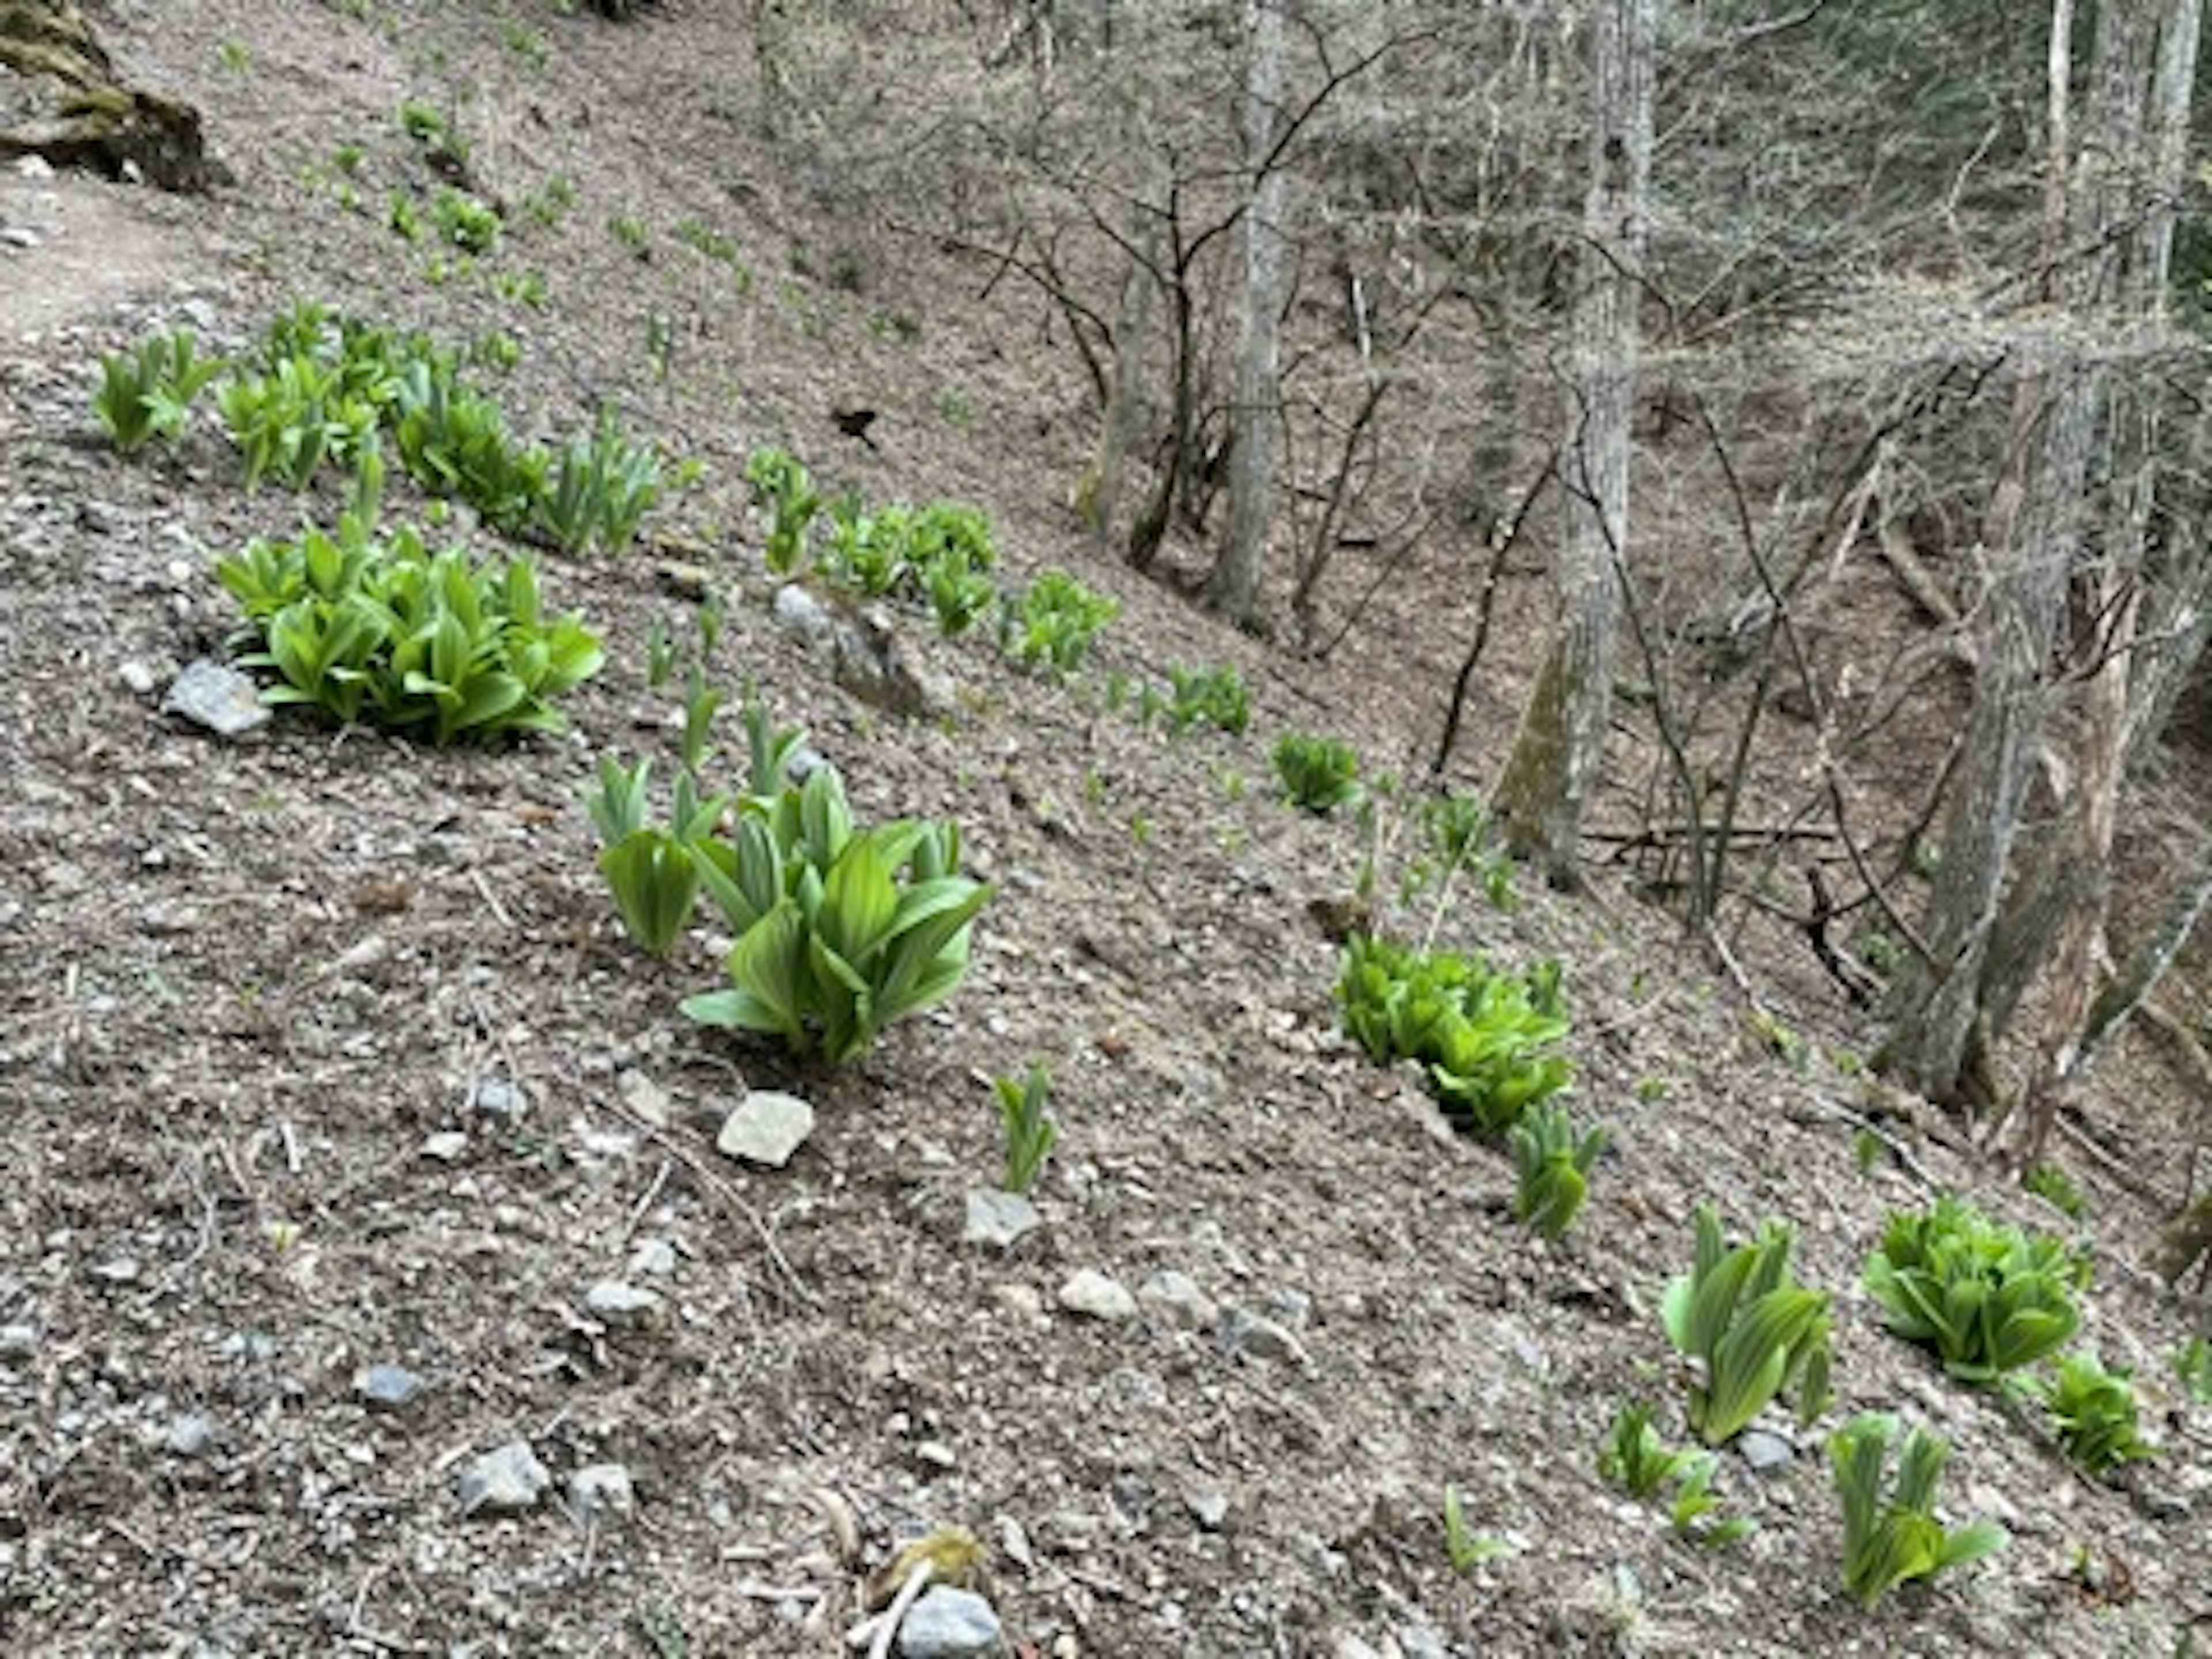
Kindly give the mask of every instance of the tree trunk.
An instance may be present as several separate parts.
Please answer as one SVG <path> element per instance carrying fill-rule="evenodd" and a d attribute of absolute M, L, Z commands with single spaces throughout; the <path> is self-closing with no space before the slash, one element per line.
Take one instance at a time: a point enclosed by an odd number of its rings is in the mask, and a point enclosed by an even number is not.
<path fill-rule="evenodd" d="M 1584 811 L 1600 773 L 1609 720 L 1612 672 L 1622 602 L 1621 563 L 1626 545 L 1632 402 L 1638 343 L 1638 305 L 1646 231 L 1652 132 L 1656 0 L 1597 0 L 1591 33 L 1589 179 L 1584 206 L 1579 280 L 1571 313 L 1566 437 L 1561 465 L 1567 488 L 1567 524 L 1551 563 L 1552 622 L 1546 653 L 1493 802 L 1512 850 L 1537 862 L 1554 884 L 1571 886 L 1580 880 L 1578 843 Z"/>
<path fill-rule="evenodd" d="M 1279 361 L 1283 219 L 1289 175 L 1273 155 L 1284 67 L 1285 27 L 1280 0 L 1253 0 L 1248 10 L 1249 55 L 1243 140 L 1252 173 L 1242 227 L 1241 318 L 1234 398 L 1230 415 L 1229 514 L 1225 540 L 1209 577 L 1205 597 L 1207 606 L 1241 627 L 1252 622 L 1272 514 Z"/>

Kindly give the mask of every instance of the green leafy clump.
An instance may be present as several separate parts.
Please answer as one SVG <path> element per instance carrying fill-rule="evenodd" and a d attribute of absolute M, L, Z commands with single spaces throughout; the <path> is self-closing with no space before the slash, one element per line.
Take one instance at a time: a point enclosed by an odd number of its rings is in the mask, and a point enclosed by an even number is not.
<path fill-rule="evenodd" d="M 1796 1284 L 1790 1263 L 1794 1231 L 1777 1219 L 1764 1220 L 1752 1240 L 1728 1248 L 1717 1215 L 1709 1204 L 1698 1209 L 1693 1269 L 1669 1284 L 1660 1307 L 1662 1325 L 1673 1346 L 1698 1365 L 1700 1374 L 1691 1391 L 1688 1414 L 1692 1427 L 1711 1446 L 1732 1439 L 1768 1403 L 1793 1389 L 1800 1418 L 1808 1422 L 1825 1408 L 1829 1394 L 1829 1295 Z"/>
<path fill-rule="evenodd" d="M 1360 799 L 1358 757 L 1350 744 L 1340 739 L 1291 732 L 1277 741 L 1271 757 L 1285 801 L 1295 806 L 1315 814 L 1326 814 Z"/>
<path fill-rule="evenodd" d="M 2041 1389 L 2060 1443 L 2069 1456 L 2093 1474 L 2103 1474 L 2128 1462 L 2146 1460 L 2158 1455 L 2156 1448 L 2140 1436 L 2138 1405 L 2128 1369 L 2106 1370 L 2094 1352 L 2079 1352 L 2063 1356 L 2050 1382 Z"/>
<path fill-rule="evenodd" d="M 1747 1517 L 1709 1521 L 1721 1501 L 1711 1488 L 1718 1464 L 1712 1454 L 1669 1447 L 1652 1424 L 1649 1407 L 1640 1403 L 1628 1403 L 1619 1409 L 1597 1462 L 1601 1477 L 1621 1485 L 1638 1501 L 1651 1501 L 1671 1481 L 1676 1489 L 1668 1506 L 1671 1525 L 1683 1536 L 1715 1547 L 1737 1541 L 1756 1529 L 1756 1523 Z"/>
<path fill-rule="evenodd" d="M 771 513 L 770 526 L 763 544 L 763 557 L 770 572 L 783 578 L 794 575 L 805 567 L 808 557 L 810 529 L 823 504 L 805 467 L 788 452 L 774 447 L 760 447 L 750 452 L 744 473 L 756 506 L 766 506 Z"/>
<path fill-rule="evenodd" d="M 2079 1188 L 2061 1165 L 2044 1161 L 2028 1167 L 2021 1176 L 2022 1188 L 2045 1200 L 2069 1219 L 2079 1221 L 2086 1215 L 2087 1203 Z"/>
<path fill-rule="evenodd" d="M 1032 1065 L 1021 1080 L 1002 1075 L 992 1080 L 1006 1139 L 1005 1191 L 1024 1194 L 1033 1187 L 1058 1136 L 1057 1127 L 1047 1112 L 1053 1083 L 1048 1069 L 1041 1065 Z"/>
<path fill-rule="evenodd" d="M 1608 1141 L 1602 1127 L 1578 1133 L 1565 1108 L 1552 1101 L 1530 1106 L 1506 1133 L 1516 1168 L 1516 1217 L 1540 1237 L 1555 1241 L 1565 1234 L 1579 1212 L 1587 1193 L 1587 1173 Z"/>
<path fill-rule="evenodd" d="M 1243 733 L 1249 723 L 1249 693 L 1239 672 L 1231 666 L 1202 671 L 1176 665 L 1170 668 L 1170 693 L 1164 712 L 1170 731 L 1181 735 L 1202 721 L 1232 735 Z"/>
<path fill-rule="evenodd" d="M 2195 1334 L 2172 1356 L 2172 1367 L 2177 1379 L 2191 1400 L 2200 1404 L 2212 1404 L 2212 1344 L 2203 1334 Z"/>
<path fill-rule="evenodd" d="M 1515 1553 L 1513 1543 L 1494 1534 L 1475 1530 L 1467 1519 L 1462 1500 L 1456 1488 L 1448 1484 L 1443 1491 L 1443 1517 L 1446 1558 L 1454 1572 L 1464 1577 L 1480 1565 Z"/>
<path fill-rule="evenodd" d="M 470 150 L 449 115 L 424 100 L 407 100 L 399 106 L 397 119 L 403 131 L 420 147 L 434 168 L 452 173 L 465 167 Z"/>
<path fill-rule="evenodd" d="M 629 442 L 622 434 L 617 416 L 609 410 L 602 411 L 591 437 L 573 439 L 563 449 L 536 505 L 537 525 L 556 546 L 574 555 L 594 543 L 612 552 L 623 551 L 634 541 L 641 519 L 659 499 L 661 464 L 651 447 Z"/>
<path fill-rule="evenodd" d="M 2074 1294 L 2088 1282 L 2089 1265 L 2055 1237 L 2024 1234 L 2018 1227 L 1996 1225 L 1954 1195 L 1946 1194 L 1923 1215 L 1892 1213 L 1880 1248 L 1869 1257 L 1864 1272 L 1866 1285 L 1885 1310 L 1887 1327 L 1896 1334 L 1934 1347 L 1950 1374 L 1967 1382 L 1987 1382 L 2055 1352 L 2073 1336 L 2081 1321 Z"/>
<path fill-rule="evenodd" d="M 501 229 L 501 218 L 494 208 L 468 192 L 448 187 L 441 189 L 432 202 L 431 216 L 443 240 L 467 254 L 487 255 L 495 251 Z"/>
<path fill-rule="evenodd" d="M 1832 1435 L 1827 1445 L 1844 1513 L 1843 1581 L 1847 1591 L 1869 1610 L 1898 1583 L 1936 1575 L 1990 1556 L 2009 1541 L 2005 1530 L 1985 1519 L 1948 1528 L 1934 1515 L 1935 1490 L 1949 1449 L 1944 1440 L 1917 1427 L 1905 1437 L 1893 1486 L 1885 1489 L 1887 1462 L 1899 1427 L 1895 1417 L 1867 1413 Z"/>
<path fill-rule="evenodd" d="M 1120 615 L 1119 602 L 1093 591 L 1061 568 L 1049 568 L 1039 574 L 1018 596 L 1008 599 L 1001 611 L 1000 646 L 1028 669 L 1047 666 L 1062 677 L 1072 674 L 1084 659 L 1098 633 Z"/>
<path fill-rule="evenodd" d="M 823 574 L 836 586 L 869 597 L 889 594 L 912 578 L 909 550 L 913 523 L 913 510 L 902 504 L 893 504 L 869 512 L 855 495 L 845 495 L 829 503 L 830 532 L 821 560 Z"/>
<path fill-rule="evenodd" d="M 372 541 L 362 520 L 347 518 L 334 538 L 310 529 L 297 541 L 256 540 L 217 564 L 217 577 L 245 614 L 244 641 L 259 647 L 240 659 L 248 666 L 273 669 L 281 681 L 262 693 L 267 702 L 309 704 L 346 723 L 367 722 L 440 744 L 518 731 L 560 732 L 567 726 L 552 701 L 597 672 L 604 658 L 598 639 L 573 614 L 550 618 L 543 611 L 535 568 L 526 556 L 478 564 L 459 546 L 433 554 L 412 529 L 397 531 L 388 542 Z"/>
<path fill-rule="evenodd" d="M 432 355 L 410 361 L 400 378 L 392 429 L 400 461 L 420 486 L 434 495 L 456 497 L 470 504 L 493 526 L 512 535 L 526 529 L 538 520 L 539 504 L 550 495 L 553 462 L 542 448 L 521 447 L 512 439 L 499 404 L 467 386 L 448 356 Z"/>
<path fill-rule="evenodd" d="M 954 501 L 929 503 L 913 521 L 908 536 L 908 561 L 943 633 L 951 637 L 965 632 L 990 606 L 998 592 L 991 574 L 997 565 L 997 548 L 988 519 L 977 509 Z"/>
<path fill-rule="evenodd" d="M 120 453 L 133 454 L 155 437 L 172 441 L 184 433 L 194 399 L 225 368 L 221 359 L 198 356 L 191 331 L 180 328 L 147 337 L 129 351 L 101 356 L 101 382 L 93 399 L 94 414 Z"/>
<path fill-rule="evenodd" d="M 865 1052 L 889 1024 L 949 998 L 967 973 L 973 921 L 991 894 L 988 886 L 958 873 L 959 838 L 957 825 L 925 820 L 901 820 L 865 830 L 855 825 L 838 775 L 826 765 L 770 795 L 747 795 L 739 801 L 732 839 L 696 843 L 700 879 L 738 935 L 726 960 L 729 987 L 685 1000 L 683 1012 L 700 1022 L 782 1036 L 794 1051 L 841 1065 Z"/>
<path fill-rule="evenodd" d="M 325 458 L 343 464 L 368 445 L 378 428 L 376 405 L 349 387 L 340 366 L 302 352 L 283 359 L 267 374 L 238 375 L 222 386 L 217 402 L 232 441 L 240 452 L 249 490 L 267 477 L 296 491 L 304 490 Z"/>
<path fill-rule="evenodd" d="M 1559 994 L 1558 963 L 1547 962 L 1526 976 L 1492 971 L 1485 962 L 1449 952 L 1429 952 L 1356 933 L 1348 942 L 1335 993 L 1346 1028 L 1378 1064 L 1409 1058 L 1420 1063 L 1444 1113 L 1461 1128 L 1495 1135 L 1510 1128 L 1529 1108 L 1566 1086 L 1571 1066 L 1554 1048 L 1570 1030 Z"/>

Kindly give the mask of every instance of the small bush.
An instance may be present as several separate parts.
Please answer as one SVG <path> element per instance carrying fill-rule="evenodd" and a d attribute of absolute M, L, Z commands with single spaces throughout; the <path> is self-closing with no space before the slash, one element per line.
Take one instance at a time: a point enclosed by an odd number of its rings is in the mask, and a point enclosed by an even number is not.
<path fill-rule="evenodd" d="M 2024 1235 L 2018 1227 L 1997 1225 L 1953 1195 L 1945 1194 L 1923 1215 L 1892 1214 L 1880 1248 L 1869 1257 L 1864 1272 L 1866 1285 L 1885 1310 L 1888 1328 L 1901 1337 L 1934 1347 L 1948 1371 L 1964 1381 L 1985 1383 L 2055 1352 L 2072 1337 L 2081 1320 L 2074 1293 L 2087 1283 L 2089 1267 L 2056 1237 Z"/>
<path fill-rule="evenodd" d="M 1701 1375 L 1690 1397 L 1689 1422 L 1707 1444 L 1717 1446 L 1735 1436 L 1768 1403 L 1794 1386 L 1801 1419 L 1809 1422 L 1826 1406 L 1829 1385 L 1829 1297 L 1795 1283 L 1790 1262 L 1794 1231 L 1778 1220 L 1765 1220 L 1751 1240 L 1730 1249 L 1726 1245 L 1718 1216 L 1711 1206 L 1701 1206 L 1697 1214 L 1695 1254 L 1692 1273 L 1669 1284 L 1661 1306 L 1662 1322 L 1673 1346 L 1698 1365 Z"/>
<path fill-rule="evenodd" d="M 1027 669 L 1045 665 L 1061 677 L 1073 673 L 1083 660 L 1099 631 L 1119 616 L 1119 602 L 1091 590 L 1063 569 L 1050 568 L 1039 574 L 1018 597 L 1008 601 L 1001 616 L 1001 645 Z"/>
<path fill-rule="evenodd" d="M 120 453 L 132 455 L 155 437 L 173 441 L 185 431 L 193 400 L 225 368 L 220 359 L 198 356 L 191 331 L 180 328 L 146 337 L 128 353 L 106 354 L 101 360 L 101 383 L 94 398 L 94 412 Z"/>
<path fill-rule="evenodd" d="M 1279 738 L 1272 752 L 1272 760 L 1285 801 L 1312 814 L 1326 814 L 1360 799 L 1358 757 L 1351 745 L 1339 739 L 1293 732 Z"/>
<path fill-rule="evenodd" d="M 2093 1474 L 2102 1474 L 2129 1462 L 2156 1457 L 2158 1450 L 2140 1435 L 2138 1407 L 2129 1370 L 2107 1370 L 2095 1353 L 2082 1352 L 2068 1354 L 2058 1362 L 2054 1379 L 2042 1390 L 2058 1440 L 2069 1456 Z"/>
<path fill-rule="evenodd" d="M 1347 945 L 1335 994 L 1346 1029 L 1380 1064 L 1408 1058 L 1420 1063 L 1443 1110 L 1460 1128 L 1500 1134 L 1519 1121 L 1525 1110 L 1565 1086 L 1571 1067 L 1553 1048 L 1569 1030 L 1559 994 L 1557 963 L 1546 963 L 1527 977 L 1492 972 L 1485 963 L 1448 952 L 1433 954 L 1355 934 Z"/>
<path fill-rule="evenodd" d="M 1240 673 L 1232 667 L 1199 671 L 1176 665 L 1170 669 L 1170 695 L 1164 712 L 1170 730 L 1180 735 L 1202 721 L 1233 735 L 1243 733 L 1249 723 L 1249 692 Z"/>
<path fill-rule="evenodd" d="M 1886 1485 L 1887 1462 L 1899 1430 L 1895 1418 L 1868 1413 L 1831 1436 L 1828 1444 L 1834 1479 L 1844 1511 L 1843 1581 L 1848 1592 L 1870 1610 L 1893 1587 L 1912 1579 L 1929 1577 L 1986 1558 L 2009 1541 L 2004 1529 L 1985 1520 L 1948 1529 L 1934 1515 L 1935 1489 L 1949 1450 L 1944 1440 L 1916 1427 L 1905 1440 L 1893 1486 Z"/>
<path fill-rule="evenodd" d="M 347 519 L 335 538 L 311 529 L 296 542 L 257 540 L 217 565 L 218 579 L 245 613 L 246 638 L 260 647 L 240 659 L 247 665 L 274 670 L 281 680 L 262 694 L 268 703 L 308 703 L 343 723 L 365 722 L 437 743 L 526 731 L 558 732 L 567 726 L 552 701 L 597 672 L 604 659 L 599 641 L 574 616 L 545 617 L 532 562 L 519 556 L 496 566 L 474 562 L 461 547 L 432 554 L 412 529 L 401 529 L 386 543 L 372 541 L 360 520 Z"/>
<path fill-rule="evenodd" d="M 1607 1142 L 1607 1132 L 1601 1128 L 1578 1133 L 1565 1108 L 1547 1101 L 1530 1106 L 1506 1133 L 1516 1167 L 1516 1218 L 1544 1238 L 1556 1240 L 1565 1234 L 1578 1213 L 1586 1195 L 1588 1172 Z"/>

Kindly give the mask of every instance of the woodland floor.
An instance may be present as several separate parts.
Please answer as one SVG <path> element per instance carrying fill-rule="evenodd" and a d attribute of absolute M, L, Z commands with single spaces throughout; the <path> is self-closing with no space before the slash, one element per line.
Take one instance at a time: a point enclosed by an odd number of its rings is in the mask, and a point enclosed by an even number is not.
<path fill-rule="evenodd" d="M 1939 1123 L 1892 1122 L 1911 1155 L 1861 1173 L 1853 1134 L 1885 1102 L 1853 1063 L 1869 1036 L 1802 959 L 1746 945 L 1781 1029 L 1621 884 L 1495 912 L 1468 890 L 1443 937 L 1510 963 L 1565 963 L 1579 1113 L 1613 1130 L 1584 1218 L 1560 1246 L 1532 1245 L 1510 1220 L 1508 1160 L 1442 1127 L 1413 1078 L 1370 1067 L 1334 1030 L 1334 952 L 1308 908 L 1349 891 L 1361 851 L 1351 824 L 1297 816 L 1273 799 L 1267 749 L 1285 728 L 1331 731 L 1400 769 L 1434 717 L 1468 616 L 1464 547 L 1425 551 L 1323 666 L 1271 655 L 1087 549 L 1062 505 L 1087 440 L 1081 388 L 1024 296 L 976 302 L 977 273 L 793 200 L 750 139 L 743 42 L 698 4 L 616 27 L 516 7 L 549 52 L 533 65 L 484 7 L 188 0 L 91 7 L 126 75 L 198 102 L 235 183 L 196 200 L 76 176 L 0 178 L 0 217 L 36 244 L 0 246 L 0 1649 L 18 1654 L 832 1654 L 898 1540 L 955 1522 L 990 1547 L 989 1593 L 1023 1655 L 2172 1654 L 2212 1616 L 2212 1416 L 2177 1395 L 2167 1358 L 2204 1315 L 2133 1267 L 2159 1214 L 2088 1157 L 2069 1157 L 2091 1206 L 2090 1339 L 2138 1373 L 2163 1457 L 2107 1486 L 2077 1477 L 2037 1427 L 1883 1334 L 1856 1275 L 1887 1212 L 1954 1186 L 2006 1217 L 2062 1228 Z M 655 515 L 655 533 L 702 544 L 732 599 L 716 671 L 750 682 L 842 769 L 864 816 L 950 815 L 997 891 L 960 995 L 843 1073 L 811 1076 L 676 1013 L 717 971 L 703 934 L 656 966 L 620 937 L 578 796 L 599 759 L 670 741 L 642 661 L 653 619 L 690 626 L 650 556 L 549 563 L 548 588 L 606 633 L 609 667 L 571 701 L 574 732 L 498 751 L 433 751 L 287 718 L 228 743 L 161 713 L 160 687 L 230 629 L 211 557 L 297 522 L 294 500 L 246 494 L 211 418 L 178 452 L 118 459 L 88 411 L 98 353 L 179 321 L 233 349 L 302 299 L 458 341 L 503 328 L 523 349 L 496 394 L 525 422 L 572 432 L 603 398 L 705 475 Z M 1837 1292 L 1838 1419 L 1892 1407 L 1951 1437 L 1947 1504 L 2013 1528 L 1995 1564 L 1859 1612 L 1837 1583 L 1838 1516 L 1816 1431 L 1767 1474 L 1724 1456 L 1719 1490 L 1759 1530 L 1735 1548 L 1701 1549 L 1596 1476 L 1595 1451 L 1619 1402 L 1644 1397 L 1679 1440 L 1683 1379 L 1654 1313 L 1702 1200 L 1799 1225 L 1804 1276 Z M 905 637 L 956 690 L 951 718 L 905 724 L 856 704 L 772 622 L 738 474 L 748 447 L 771 441 L 878 499 L 965 496 L 992 512 L 1013 573 L 1066 562 L 1125 602 L 1090 672 L 1059 690 L 912 620 Z M 381 220 L 387 191 L 422 179 L 394 108 L 465 89 L 484 180 L 514 204 L 564 173 L 578 200 L 550 228 L 517 213 L 498 257 L 437 287 Z M 1005 1254 L 961 1241 L 965 1191 L 996 1180 L 1000 1135 L 984 1079 L 1051 1064 L 1063 1139 L 1036 1195 L 1047 1224 Z M 635 1478 L 635 1513 L 464 1516 L 458 1469 L 520 1437 L 555 1474 L 618 1462 Z M 1104 706 L 1107 674 L 1160 682 L 1170 663 L 1239 665 L 1255 693 L 1251 732 L 1165 739 Z M 1060 1310 L 1058 1287 L 1085 1267 L 1135 1288 L 1167 1270 L 1297 1339 L 1273 1355 L 1164 1316 L 1104 1324 Z M 807 1094 L 821 1125 L 787 1169 L 762 1173 L 714 1152 L 714 1124 L 749 1081 Z M 1475 783 L 1502 751 L 1540 595 L 1516 581 L 1464 750 Z M 2116 1065 L 2089 1125 L 2140 1152 L 2185 1121 L 2144 1057 Z M 586 1317 L 586 1291 L 610 1278 L 653 1284 L 668 1316 L 633 1329 Z M 1445 1559 L 1445 1486 L 1508 1551 L 1462 1577 Z M 404 1364 L 428 1386 L 398 1411 L 368 1410 L 356 1375 Z M 733 239 L 750 280 L 678 239 L 688 218 Z M 879 453 L 839 437 L 830 407 L 877 405 Z M 360 143 L 364 215 L 340 205 L 331 152 Z M 656 381 L 645 346 L 652 315 L 674 319 L 671 374 Z M 501 296 L 496 276 L 544 273 L 542 308 Z M 647 260 L 609 234 L 618 214 L 648 228 Z M 856 1517 L 858 1558 L 842 1559 L 826 1513 Z"/>

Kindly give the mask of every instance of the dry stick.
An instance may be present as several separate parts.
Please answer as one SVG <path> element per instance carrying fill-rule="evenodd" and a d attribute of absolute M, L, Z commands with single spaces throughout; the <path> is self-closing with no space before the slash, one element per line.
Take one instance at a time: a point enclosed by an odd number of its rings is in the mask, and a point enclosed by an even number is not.
<path fill-rule="evenodd" d="M 933 1562 L 926 1558 L 916 1562 L 890 1603 L 878 1619 L 868 1652 L 868 1659 L 887 1659 L 902 1620 L 934 1574 Z"/>
<path fill-rule="evenodd" d="M 609 1100 L 605 1106 L 647 1135 L 665 1152 L 684 1164 L 716 1197 L 742 1215 L 752 1228 L 770 1260 L 784 1277 L 792 1292 L 809 1305 L 819 1306 L 819 1299 L 807 1288 L 781 1250 L 772 1232 L 757 1212 L 728 1182 L 659 1126 L 638 1114 L 620 1100 Z"/>

